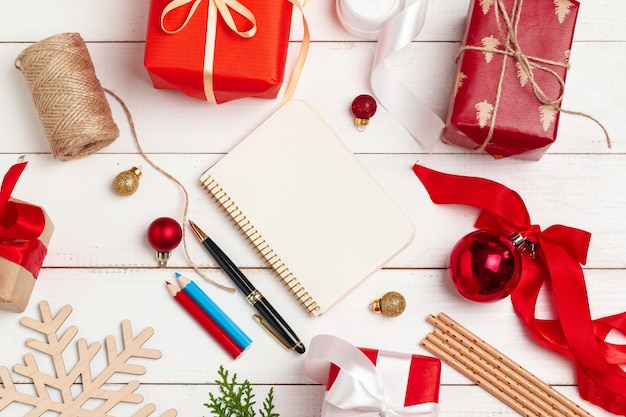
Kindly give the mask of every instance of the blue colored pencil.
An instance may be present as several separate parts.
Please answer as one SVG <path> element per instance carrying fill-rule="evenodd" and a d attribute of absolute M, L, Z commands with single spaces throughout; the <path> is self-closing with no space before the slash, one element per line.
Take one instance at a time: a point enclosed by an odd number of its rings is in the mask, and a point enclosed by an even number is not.
<path fill-rule="evenodd" d="M 193 300 L 197 304 L 221 327 L 242 350 L 248 349 L 252 341 L 219 307 L 196 283 L 176 272 L 175 274 L 180 286 Z"/>

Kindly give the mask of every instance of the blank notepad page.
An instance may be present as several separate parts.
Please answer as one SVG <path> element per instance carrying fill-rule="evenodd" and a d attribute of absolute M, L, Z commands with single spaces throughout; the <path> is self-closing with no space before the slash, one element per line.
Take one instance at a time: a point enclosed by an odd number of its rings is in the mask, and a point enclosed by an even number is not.
<path fill-rule="evenodd" d="M 201 176 L 202 185 L 224 208 L 266 259 L 293 294 L 312 315 L 321 315 L 363 280 L 377 270 L 412 241 L 415 229 L 411 221 L 313 108 L 305 101 L 290 101 Z"/>

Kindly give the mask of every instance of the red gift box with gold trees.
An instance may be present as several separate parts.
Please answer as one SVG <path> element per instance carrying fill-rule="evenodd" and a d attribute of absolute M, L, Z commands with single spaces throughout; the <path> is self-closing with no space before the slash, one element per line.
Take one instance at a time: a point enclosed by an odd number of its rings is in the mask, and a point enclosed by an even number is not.
<path fill-rule="evenodd" d="M 486 151 L 496 158 L 513 156 L 537 161 L 556 139 L 561 101 L 564 91 L 569 56 L 573 38 L 579 4 L 576 0 L 471 0 L 463 40 L 459 51 L 455 84 L 451 95 L 446 124 L 443 134 L 443 142 Z"/>

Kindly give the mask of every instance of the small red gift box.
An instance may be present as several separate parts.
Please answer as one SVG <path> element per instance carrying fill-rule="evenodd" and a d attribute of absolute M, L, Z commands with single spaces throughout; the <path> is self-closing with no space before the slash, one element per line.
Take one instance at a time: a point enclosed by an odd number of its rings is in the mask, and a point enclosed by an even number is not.
<path fill-rule="evenodd" d="M 559 117 L 560 102 L 563 92 L 579 3 L 574 0 L 541 0 L 521 2 L 506 0 L 477 1 L 471 0 L 461 49 L 457 64 L 457 74 L 449 105 L 447 122 L 443 132 L 443 142 L 484 150 L 496 158 L 514 156 L 525 159 L 538 160 L 556 139 Z"/>
<path fill-rule="evenodd" d="M 245 97 L 276 98 L 283 82 L 292 15 L 292 3 L 286 0 L 269 2 L 258 0 L 248 0 L 243 4 L 236 0 L 219 1 L 211 0 L 151 0 L 144 57 L 144 63 L 155 88 L 178 90 L 191 97 L 216 103 L 221 103 Z"/>
<path fill-rule="evenodd" d="M 438 402 L 440 383 L 441 363 L 439 359 L 433 357 L 365 348 L 357 348 L 339 338 L 327 335 L 318 335 L 311 342 L 305 365 L 306 372 L 318 382 L 325 384 L 326 390 L 321 417 L 342 417 L 368 415 L 375 415 L 392 410 L 400 415 L 406 416 L 413 415 L 423 417 L 438 415 Z"/>
<path fill-rule="evenodd" d="M 23 312 L 27 305 L 47 250 L 54 228 L 53 224 L 43 208 L 11 198 L 10 195 L 26 163 L 17 164 L 10 168 L 4 178 L 0 192 L 0 309 L 16 312 Z"/>

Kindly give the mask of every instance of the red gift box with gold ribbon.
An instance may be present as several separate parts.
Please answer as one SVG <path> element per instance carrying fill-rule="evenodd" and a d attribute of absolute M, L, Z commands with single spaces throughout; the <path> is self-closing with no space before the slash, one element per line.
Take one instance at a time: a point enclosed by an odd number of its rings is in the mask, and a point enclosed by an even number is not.
<path fill-rule="evenodd" d="M 497 0 L 477 1 L 471 0 L 462 45 L 458 56 L 456 78 L 450 100 L 446 125 L 443 132 L 443 142 L 485 151 L 497 158 L 513 156 L 537 161 L 556 139 L 561 101 L 564 90 L 570 52 L 579 4 L 576 0 Z"/>
<path fill-rule="evenodd" d="M 25 167 L 26 162 L 21 162 L 12 166 L 4 177 L 0 191 L 0 309 L 16 312 L 21 312 L 25 310 L 47 251 L 47 246 L 50 241 L 54 228 L 53 224 L 43 208 L 11 198 L 11 194 L 18 179 Z"/>
<path fill-rule="evenodd" d="M 246 97 L 275 98 L 280 90 L 284 76 L 293 5 L 287 0 L 270 1 L 252 0 L 240 2 L 236 0 L 151 0 L 144 57 L 144 64 L 156 89 L 175 89 L 191 97 L 216 103 L 221 103 Z"/>

